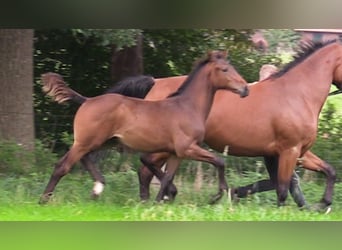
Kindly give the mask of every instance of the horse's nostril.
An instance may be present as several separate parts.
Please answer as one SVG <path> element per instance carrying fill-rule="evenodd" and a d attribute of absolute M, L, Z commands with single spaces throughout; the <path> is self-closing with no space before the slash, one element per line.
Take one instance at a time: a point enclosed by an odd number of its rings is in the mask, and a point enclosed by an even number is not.
<path fill-rule="evenodd" d="M 242 92 L 240 93 L 240 97 L 245 97 L 249 95 L 249 88 L 246 86 Z"/>

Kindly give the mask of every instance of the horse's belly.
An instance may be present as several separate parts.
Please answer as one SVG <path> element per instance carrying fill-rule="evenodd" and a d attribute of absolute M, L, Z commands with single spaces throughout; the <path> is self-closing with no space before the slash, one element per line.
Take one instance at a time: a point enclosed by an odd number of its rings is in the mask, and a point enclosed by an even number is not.
<path fill-rule="evenodd" d="M 260 156 L 271 155 L 275 154 L 276 151 L 271 148 L 273 147 L 267 146 L 254 146 L 254 147 L 250 145 L 248 147 L 241 145 L 231 144 L 227 143 L 227 144 L 216 146 L 210 146 L 208 143 L 209 147 L 210 147 L 216 151 L 223 153 L 226 153 L 233 156 L 246 156 L 253 157 Z"/>
<path fill-rule="evenodd" d="M 224 151 L 230 155 L 239 156 L 257 156 L 272 155 L 276 153 L 277 144 L 275 140 L 269 136 L 263 136 L 259 134 L 254 133 L 250 135 L 246 134 L 240 137 L 237 133 L 229 133 L 228 136 L 223 133 L 219 133 L 217 134 L 213 134 L 210 136 L 206 136 L 205 142 L 208 146 L 216 151 L 223 153 Z M 238 136 L 233 136 L 237 134 Z"/>
<path fill-rule="evenodd" d="M 169 152 L 170 150 L 169 145 L 165 144 L 165 141 L 161 141 L 156 138 L 151 137 L 153 136 L 146 136 L 143 134 L 136 135 L 134 134 L 121 133 L 121 134 L 118 133 L 113 136 L 119 138 L 121 142 L 122 143 L 132 149 L 137 151 L 144 152 L 160 152 L 164 151 Z"/>

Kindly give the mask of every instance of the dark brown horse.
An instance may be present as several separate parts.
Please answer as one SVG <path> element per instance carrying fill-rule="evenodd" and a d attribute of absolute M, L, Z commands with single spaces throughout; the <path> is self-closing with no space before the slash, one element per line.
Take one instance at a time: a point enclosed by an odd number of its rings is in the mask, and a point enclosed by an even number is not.
<path fill-rule="evenodd" d="M 46 92 L 59 102 L 70 99 L 76 98 L 84 101 L 74 117 L 74 141 L 72 147 L 58 162 L 53 172 L 40 200 L 43 203 L 47 201 L 61 178 L 70 171 L 71 167 L 78 161 L 87 162 L 89 153 L 98 148 L 111 138 L 118 138 L 125 145 L 135 150 L 150 153 L 145 155 L 144 162 L 153 171 L 155 163 L 151 153 L 167 152 L 168 157 L 164 158 L 171 166 L 178 165 L 181 159 L 186 158 L 207 162 L 217 167 L 220 174 L 219 192 L 228 188 L 224 176 L 224 161 L 212 153 L 198 146 L 204 140 L 205 124 L 217 89 L 226 89 L 238 94 L 243 97 L 248 95 L 247 83 L 226 60 L 226 53 L 218 51 L 213 51 L 200 61 L 178 90 L 166 99 L 159 101 L 148 101 L 115 94 L 107 94 L 91 98 L 82 97 L 66 86 L 61 76 L 53 73 L 43 74 L 42 79 Z M 174 174 L 170 171 L 162 180 L 161 189 L 156 200 L 161 200 L 166 188 L 172 180 Z"/>
<path fill-rule="evenodd" d="M 228 92 L 220 91 L 216 94 L 212 108 L 206 124 L 205 143 L 218 152 L 223 152 L 228 148 L 228 154 L 238 156 L 263 156 L 270 175 L 270 181 L 259 183 L 259 187 L 250 185 L 236 191 L 241 197 L 250 192 L 259 191 L 259 188 L 266 190 L 270 188 L 276 187 L 279 205 L 283 205 L 287 196 L 288 189 L 295 194 L 300 192 L 297 185 L 291 185 L 290 179 L 295 165 L 300 165 L 307 169 L 325 173 L 327 180 L 324 195 L 320 202 L 321 207 L 328 207 L 332 202 L 333 189 L 336 176 L 334 168 L 309 151 L 316 138 L 319 113 L 329 93 L 330 87 L 332 82 L 341 89 L 342 79 L 342 45 L 337 42 L 329 42 L 323 44 L 319 43 L 307 45 L 299 52 L 294 61 L 287 65 L 284 69 L 261 82 L 250 86 L 250 96 L 243 102 Z M 149 100 L 163 99 L 168 93 L 164 90 L 171 90 L 173 85 L 178 85 L 177 81 L 182 81 L 182 77 L 175 77 L 171 78 L 157 79 L 155 84 L 146 97 Z M 143 166 L 139 172 L 139 176 L 142 200 L 149 197 L 148 186 L 152 176 L 151 172 Z M 160 167 L 164 164 L 166 155 L 156 154 L 155 158 Z M 304 204 L 304 200 L 299 196 L 294 196 L 299 207 Z M 224 119 L 227 117 L 235 117 L 235 119 Z M 292 179 L 292 183 L 296 184 L 296 180 Z"/>

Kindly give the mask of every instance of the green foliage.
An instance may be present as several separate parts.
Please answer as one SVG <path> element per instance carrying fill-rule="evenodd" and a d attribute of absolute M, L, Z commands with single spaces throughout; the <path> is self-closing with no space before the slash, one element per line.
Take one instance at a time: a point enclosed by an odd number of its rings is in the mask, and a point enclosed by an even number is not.
<path fill-rule="evenodd" d="M 32 166 L 34 158 L 32 153 L 26 150 L 23 146 L 11 141 L 0 140 L 0 173 L 3 174 L 8 173 L 18 175 L 24 174 L 28 172 Z"/>
<path fill-rule="evenodd" d="M 279 53 L 280 51 L 284 52 L 287 51 L 291 51 L 297 47 L 300 36 L 298 33 L 291 29 L 266 29 L 268 30 L 263 30 L 263 35 L 264 33 L 265 38 L 268 42 L 269 47 L 269 51 L 272 53 Z"/>
<path fill-rule="evenodd" d="M 144 30 L 144 52 L 145 72 L 147 72 L 155 77 L 165 77 L 175 75 L 179 75 L 188 74 L 191 70 L 192 66 L 196 60 L 204 55 L 209 50 L 221 49 L 228 50 L 229 56 L 232 63 L 243 77 L 249 82 L 255 82 L 259 77 L 259 70 L 262 65 L 271 63 L 277 66 L 281 64 L 282 60 L 278 55 L 272 54 L 265 55 L 260 53 L 252 48 L 249 37 L 251 30 L 210 30 L 206 29 L 176 30 L 169 30 Z"/>
<path fill-rule="evenodd" d="M 176 75 L 188 74 L 196 60 L 201 57 L 210 50 L 225 49 L 238 49 L 250 43 L 247 35 L 249 31 L 247 30 L 221 30 L 199 29 L 160 29 L 156 30 L 144 30 L 144 58 L 145 72 L 151 74 L 155 77 L 164 77 Z"/>
<path fill-rule="evenodd" d="M 34 62 L 35 66 L 34 103 L 35 119 L 36 137 L 42 140 L 55 150 L 65 150 L 65 146 L 61 141 L 61 133 L 66 131 L 70 133 L 72 128 L 72 121 L 73 115 L 78 107 L 75 105 L 60 105 L 52 101 L 42 93 L 40 82 L 41 74 L 48 72 L 56 72 L 62 75 L 67 83 L 73 88 L 85 95 L 94 95 L 102 93 L 105 84 L 103 82 L 109 79 L 108 72 L 110 49 L 98 45 L 89 39 L 81 45 L 75 40 L 73 33 L 69 30 L 36 30 L 35 35 L 35 47 Z"/>
<path fill-rule="evenodd" d="M 30 175 L 33 176 L 36 174 L 41 175 L 39 174 L 47 173 L 51 173 L 53 168 L 56 163 L 58 159 L 58 158 L 57 154 L 51 151 L 51 149 L 47 148 L 41 141 L 37 140 L 36 140 L 34 152 L 34 158 L 35 160 L 33 165 L 31 169 Z"/>
<path fill-rule="evenodd" d="M 230 54 L 232 64 L 233 64 L 238 71 L 244 78 L 248 82 L 256 82 L 259 78 L 259 72 L 262 65 L 267 64 L 272 64 L 278 67 L 280 66 L 282 62 L 281 58 L 275 55 L 271 54 L 264 54 L 262 55 L 258 52 L 247 47 L 239 50 L 232 50 Z"/>
<path fill-rule="evenodd" d="M 18 176 L 27 175 L 30 173 L 45 173 L 50 170 L 55 163 L 57 159 L 56 155 L 44 146 L 43 143 L 36 139 L 34 150 L 35 151 L 31 151 L 26 149 L 12 141 L 6 141 L 2 140 L 0 143 L 0 175 L 13 176 Z"/>
<path fill-rule="evenodd" d="M 136 45 L 136 40 L 137 36 L 141 34 L 142 31 L 138 29 L 72 29 L 72 32 L 77 41 L 81 44 L 85 44 L 88 39 L 94 39 L 98 45 L 103 46 L 115 45 L 118 51 L 124 47 L 130 47 Z"/>
<path fill-rule="evenodd" d="M 338 174 L 342 169 L 342 163 L 341 154 L 340 150 L 342 146 L 342 141 L 341 137 L 342 131 L 342 118 L 338 113 L 336 107 L 332 101 L 328 100 L 322 110 L 320 117 L 318 131 L 317 139 L 312 149 L 317 155 L 321 157 L 329 163 L 334 166 Z"/>

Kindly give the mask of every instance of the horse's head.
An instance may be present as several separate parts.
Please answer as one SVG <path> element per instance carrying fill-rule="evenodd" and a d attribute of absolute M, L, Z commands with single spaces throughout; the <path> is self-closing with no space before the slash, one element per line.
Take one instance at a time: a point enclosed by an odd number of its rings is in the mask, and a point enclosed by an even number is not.
<path fill-rule="evenodd" d="M 238 73 L 235 69 L 227 60 L 227 52 L 221 51 L 212 51 L 208 53 L 208 58 L 210 62 L 211 68 L 210 79 L 216 89 L 227 89 L 231 91 L 240 95 L 240 97 L 244 97 L 248 95 L 249 91 L 247 83 Z"/>

